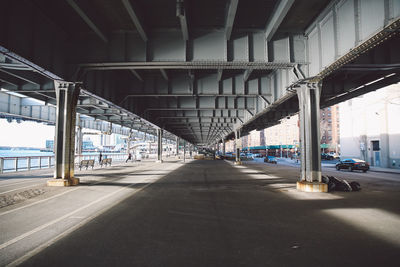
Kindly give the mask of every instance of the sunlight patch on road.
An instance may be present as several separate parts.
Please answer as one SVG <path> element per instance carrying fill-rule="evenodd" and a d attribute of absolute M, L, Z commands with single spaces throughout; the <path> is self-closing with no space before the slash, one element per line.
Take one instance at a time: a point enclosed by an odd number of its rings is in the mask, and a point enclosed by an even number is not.
<path fill-rule="evenodd" d="M 323 210 L 322 212 L 328 215 L 335 217 L 348 224 L 367 234 L 375 237 L 387 242 L 391 243 L 396 246 L 400 247 L 400 216 L 396 214 L 386 211 L 380 209 L 366 208 L 340 208 L 336 209 L 331 209 Z"/>

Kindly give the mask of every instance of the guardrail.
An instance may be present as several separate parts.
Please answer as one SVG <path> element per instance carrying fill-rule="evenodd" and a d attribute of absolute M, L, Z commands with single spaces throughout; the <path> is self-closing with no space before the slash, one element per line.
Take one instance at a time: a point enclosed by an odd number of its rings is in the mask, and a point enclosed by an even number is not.
<path fill-rule="evenodd" d="M 55 156 L 18 156 L 16 157 L 0 157 L 0 173 L 10 172 L 25 171 L 41 169 L 54 167 L 55 160 Z M 95 160 L 96 165 L 100 164 L 99 163 L 99 153 L 92 154 L 75 155 L 75 164 L 79 164 L 80 160 Z M 102 153 L 102 158 L 112 158 L 112 162 L 122 161 L 127 159 L 127 153 Z"/>
<path fill-rule="evenodd" d="M 41 169 L 54 167 L 55 159 L 54 155 L 52 156 L 24 156 L 4 157 L 0 157 L 0 173 L 9 172 L 25 171 Z M 83 160 L 95 160 L 95 165 L 99 165 L 99 153 L 91 153 L 87 154 L 75 155 L 75 165 L 77 166 Z M 102 152 L 102 159 L 108 158 L 112 158 L 112 162 L 125 161 L 129 155 L 126 153 L 120 153 Z M 158 154 L 145 154 L 147 155 L 142 155 L 142 159 L 156 159 Z M 170 152 L 164 152 L 163 157 L 167 157 L 174 156 L 174 154 Z M 135 161 L 136 159 L 135 155 L 133 155 L 131 160 Z"/>
<path fill-rule="evenodd" d="M 53 166 L 54 166 L 54 156 L 28 156 L 26 157 L 0 157 L 0 173 L 7 172 L 11 172 L 29 170 L 36 169 L 49 168 Z"/>

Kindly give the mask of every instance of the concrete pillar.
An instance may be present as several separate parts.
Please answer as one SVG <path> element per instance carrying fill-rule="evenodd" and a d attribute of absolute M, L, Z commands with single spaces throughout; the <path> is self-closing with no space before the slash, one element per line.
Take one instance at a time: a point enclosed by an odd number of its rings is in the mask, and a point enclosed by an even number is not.
<path fill-rule="evenodd" d="M 183 152 L 183 160 L 185 163 L 186 157 L 186 141 L 184 141 Z"/>
<path fill-rule="evenodd" d="M 327 192 L 327 185 L 321 182 L 321 164 L 320 141 L 320 84 L 316 82 L 314 83 L 309 82 L 300 85 L 297 89 L 297 93 L 299 100 L 300 133 L 301 166 L 300 180 L 297 184 L 297 188 L 303 191 L 316 192 Z"/>
<path fill-rule="evenodd" d="M 67 186 L 79 184 L 79 179 L 74 178 L 74 168 L 75 146 L 75 136 L 76 114 L 76 107 L 80 91 L 79 85 L 71 83 L 63 83 L 55 82 L 57 105 L 57 109 L 55 133 L 55 141 L 54 145 L 55 149 L 55 165 L 54 180 L 47 181 L 49 186 Z"/>
<path fill-rule="evenodd" d="M 240 131 L 238 130 L 235 131 L 235 135 L 236 151 L 236 159 L 235 164 L 241 165 L 239 164 L 241 164 L 240 155 L 240 143 L 239 145 L 240 139 Z"/>
<path fill-rule="evenodd" d="M 189 147 L 189 153 L 191 159 L 192 157 L 193 147 L 194 146 L 190 144 Z"/>
<path fill-rule="evenodd" d="M 180 155 L 179 154 L 179 137 L 176 137 L 176 156 Z"/>
<path fill-rule="evenodd" d="M 81 155 L 82 155 L 83 137 L 82 128 L 79 115 L 78 117 L 77 115 L 77 125 L 76 142 L 76 154 Z"/>
<path fill-rule="evenodd" d="M 151 152 L 152 146 L 152 144 L 150 139 L 148 142 L 148 154 L 150 158 L 150 155 L 152 151 Z"/>
<path fill-rule="evenodd" d="M 128 136 L 127 141 L 127 153 L 129 154 L 131 150 L 131 140 L 133 136 L 133 133 L 132 128 Z"/>
<path fill-rule="evenodd" d="M 157 139 L 158 143 L 157 148 L 157 162 L 162 163 L 162 151 L 163 147 L 162 146 L 162 140 L 163 130 L 161 129 L 157 129 Z"/>
<path fill-rule="evenodd" d="M 225 156 L 226 150 L 225 141 L 226 140 L 222 139 L 222 155 Z"/>

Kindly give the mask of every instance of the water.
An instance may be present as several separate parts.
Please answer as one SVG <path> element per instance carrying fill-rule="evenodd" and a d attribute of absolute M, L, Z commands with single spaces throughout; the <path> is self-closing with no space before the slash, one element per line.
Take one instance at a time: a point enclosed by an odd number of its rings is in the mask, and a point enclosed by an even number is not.
<path fill-rule="evenodd" d="M 39 150 L 0 150 L 0 157 L 19 157 L 38 156 L 52 156 L 55 154 L 52 152 L 42 152 Z"/>

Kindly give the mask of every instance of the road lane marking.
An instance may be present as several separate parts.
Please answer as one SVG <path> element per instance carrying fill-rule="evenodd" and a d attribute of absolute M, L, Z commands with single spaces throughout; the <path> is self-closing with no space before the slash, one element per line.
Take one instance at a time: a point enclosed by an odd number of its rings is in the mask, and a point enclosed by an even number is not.
<path fill-rule="evenodd" d="M 67 235 L 75 231 L 90 221 L 114 206 L 117 205 L 123 201 L 127 197 L 123 197 L 112 205 L 99 210 L 90 216 L 77 223 L 77 224 L 68 229 L 52 238 L 46 242 L 45 242 L 34 249 L 28 252 L 5 266 L 17 266 L 19 265 L 28 259 L 37 254 L 46 248 L 55 243 Z M 152 184 L 148 184 L 138 189 L 132 194 L 142 191 Z M 125 189 L 125 187 L 129 187 L 135 185 L 135 183 L 131 183 L 133 184 L 128 185 L 123 188 L 119 189 L 118 191 Z M 73 218 L 75 217 L 70 217 Z"/>
<path fill-rule="evenodd" d="M 66 191 L 48 198 L 40 200 L 30 204 L 17 208 L 0 213 L 0 216 L 2 216 L 10 213 L 16 211 L 32 206 L 38 204 L 55 198 L 71 192 L 75 191 L 79 189 L 86 188 L 84 187 L 76 187 L 76 188 Z M 91 186 L 96 185 L 114 180 L 112 179 L 107 179 L 109 180 L 104 180 L 96 182 L 97 183 L 89 184 L 89 186 Z"/>
<path fill-rule="evenodd" d="M 127 188 L 128 187 L 132 186 L 134 184 L 130 184 L 130 185 L 125 186 L 113 192 L 95 200 L 95 201 L 89 203 L 77 209 L 58 218 L 54 220 L 42 225 L 31 230 L 4 243 L 0 245 L 0 250 L 6 248 L 6 247 L 15 243 L 25 238 L 42 230 L 67 218 L 85 209 L 106 199 Z"/>
<path fill-rule="evenodd" d="M 79 187 L 66 191 L 48 198 L 40 200 L 30 204 L 17 208 L 0 213 L 0 216 L 2 216 L 10 213 L 16 211 L 32 206 L 38 204 L 52 199 L 63 195 L 67 193 L 69 193 L 77 190 L 82 188 L 83 187 Z"/>
<path fill-rule="evenodd" d="M 63 195 L 77 190 L 86 187 L 79 187 L 66 191 L 48 198 L 37 201 L 33 203 L 10 210 L 0 213 L 0 217 L 1 216 L 26 208 L 36 205 Z M 138 169 L 136 169 L 132 172 L 126 174 L 128 175 L 132 173 L 137 173 L 153 170 L 151 169 L 146 170 L 147 168 L 145 167 L 150 167 L 150 168 L 154 166 L 154 164 L 148 164 L 150 165 L 145 164 L 147 165 L 138 166 L 142 168 Z M 97 183 L 89 184 L 89 186 L 91 186 L 96 185 L 114 180 L 116 179 L 107 179 L 109 180 L 104 180 L 96 182 Z"/>
<path fill-rule="evenodd" d="M 153 183 L 147 184 L 142 187 L 137 189 L 131 194 L 129 196 L 123 197 L 119 200 L 111 205 L 101 209 L 96 212 L 95 213 L 79 222 L 74 226 L 64 231 L 30 251 L 20 257 L 9 263 L 5 266 L 17 266 L 56 242 L 67 235 L 78 229 L 93 219 L 112 207 L 119 204 L 125 199 L 130 196 L 141 191 L 150 186 L 155 182 L 169 174 L 167 174 L 157 179 Z M 67 217 L 89 206 L 105 199 L 123 190 L 128 187 L 136 185 L 138 183 L 132 183 L 116 191 L 82 207 L 80 209 L 62 217 Z M 36 232 L 44 229 L 45 227 L 50 226 L 50 223 L 56 223 L 63 219 L 59 218 L 49 223 L 44 227 L 39 227 L 28 232 L 29 233 L 33 234 L 32 231 Z M 14 243 L 24 238 L 28 236 L 26 233 L 18 237 L 17 241 L 13 242 Z M 166 168 L 167 172 L 174 168 Z M 79 216 L 72 216 L 69 218 L 75 218 Z M 5 248 L 4 244 L 0 248 L 1 249 Z M 39 228 L 43 229 L 35 230 Z M 19 238 L 21 236 L 25 237 Z M 8 244 L 11 240 L 7 242 Z M 8 247 L 11 243 L 7 245 Z"/>

